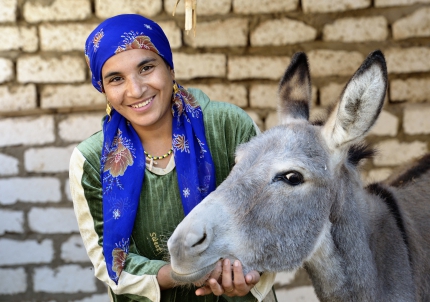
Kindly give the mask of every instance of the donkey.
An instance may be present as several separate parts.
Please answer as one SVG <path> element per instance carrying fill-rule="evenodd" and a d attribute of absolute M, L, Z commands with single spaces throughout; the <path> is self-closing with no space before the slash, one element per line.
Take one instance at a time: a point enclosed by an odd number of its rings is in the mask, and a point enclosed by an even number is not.
<path fill-rule="evenodd" d="M 309 105 L 311 97 L 311 84 L 307 59 L 304 53 L 296 53 L 280 82 L 279 91 L 280 100 L 279 109 L 281 125 L 272 128 L 239 147 L 236 152 L 236 163 L 227 179 L 192 211 L 177 227 L 168 242 L 174 279 L 181 281 L 193 282 L 205 276 L 220 258 L 239 259 L 243 265 L 245 273 L 251 270 L 277 272 L 294 270 L 304 266 L 312 281 L 318 298 L 323 301 L 430 301 L 430 155 L 425 156 L 412 167 L 386 181 L 364 187 L 360 178 L 359 163 L 374 153 L 363 141 L 365 135 L 377 119 L 382 107 L 387 87 L 387 71 L 383 52 L 375 51 L 369 55 L 347 84 L 325 123 L 309 124 Z"/>

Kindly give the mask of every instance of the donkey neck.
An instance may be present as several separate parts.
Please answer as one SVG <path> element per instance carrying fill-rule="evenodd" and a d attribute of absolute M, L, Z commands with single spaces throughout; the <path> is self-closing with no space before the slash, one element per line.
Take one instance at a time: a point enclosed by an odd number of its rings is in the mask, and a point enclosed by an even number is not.
<path fill-rule="evenodd" d="M 305 267 L 313 281 L 314 286 L 321 301 L 375 301 L 378 293 L 377 284 L 377 270 L 369 244 L 369 205 L 366 201 L 368 195 L 360 187 L 342 182 L 332 209 L 332 214 L 329 222 L 320 244 L 310 259 L 305 263 Z"/>
<path fill-rule="evenodd" d="M 325 232 L 322 240 L 312 257 L 304 264 L 312 280 L 321 301 L 414 301 L 414 287 L 409 258 L 407 244 L 404 240 L 402 230 L 399 226 L 395 216 L 381 196 L 362 189 L 359 181 L 353 181 L 345 179 L 339 184 L 340 188 L 334 202 L 330 219 L 330 230 Z M 393 276 L 401 276 L 401 280 L 393 281 Z"/>

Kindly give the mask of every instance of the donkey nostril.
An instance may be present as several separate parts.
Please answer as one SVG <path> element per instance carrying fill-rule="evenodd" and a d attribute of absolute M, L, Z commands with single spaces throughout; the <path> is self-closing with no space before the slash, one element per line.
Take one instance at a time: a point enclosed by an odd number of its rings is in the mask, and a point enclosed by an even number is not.
<path fill-rule="evenodd" d="M 193 245 L 191 246 L 194 247 L 201 244 L 206 240 L 207 236 L 207 235 L 208 234 L 204 233 L 202 238 L 197 242 Z"/>

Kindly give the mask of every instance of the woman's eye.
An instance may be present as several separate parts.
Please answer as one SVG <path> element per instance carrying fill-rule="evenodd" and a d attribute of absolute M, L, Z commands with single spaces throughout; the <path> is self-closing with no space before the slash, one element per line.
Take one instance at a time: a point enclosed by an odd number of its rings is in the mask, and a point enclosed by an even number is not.
<path fill-rule="evenodd" d="M 117 82 L 121 80 L 123 78 L 119 77 L 114 77 L 110 79 L 109 82 Z"/>
<path fill-rule="evenodd" d="M 288 172 L 281 174 L 277 175 L 275 178 L 275 180 L 280 180 L 285 182 L 290 185 L 294 186 L 302 184 L 304 182 L 304 178 L 302 174 L 296 171 L 288 171 Z"/>
<path fill-rule="evenodd" d="M 141 72 L 146 72 L 153 68 L 153 66 L 151 65 L 145 65 L 147 66 L 143 66 L 141 70 Z"/>

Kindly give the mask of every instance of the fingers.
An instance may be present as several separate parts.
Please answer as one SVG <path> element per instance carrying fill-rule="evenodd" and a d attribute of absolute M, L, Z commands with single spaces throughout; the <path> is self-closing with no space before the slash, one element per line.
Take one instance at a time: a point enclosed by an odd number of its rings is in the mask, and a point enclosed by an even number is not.
<path fill-rule="evenodd" d="M 259 282 L 260 278 L 260 274 L 259 272 L 254 270 L 254 271 L 249 272 L 245 277 L 245 280 L 248 285 L 250 285 L 254 286 Z"/>
<path fill-rule="evenodd" d="M 216 264 L 215 268 L 214 269 L 211 273 L 208 279 L 214 279 L 218 281 L 220 281 L 221 276 L 223 271 L 222 264 L 222 260 L 219 260 Z"/>
<path fill-rule="evenodd" d="M 224 295 L 232 297 L 233 296 L 244 296 L 260 281 L 260 274 L 256 271 L 251 271 L 244 277 L 242 265 L 238 260 L 234 261 L 233 266 L 231 264 L 229 259 L 226 259 L 218 263 L 203 287 L 196 290 L 196 295 L 206 295 L 212 293 L 217 296 Z"/>
<path fill-rule="evenodd" d="M 234 280 L 233 278 L 234 291 L 231 293 L 237 296 L 242 296 L 247 294 L 252 287 L 254 285 L 248 286 L 248 285 L 245 280 L 245 277 L 243 273 L 243 269 L 241 264 L 240 261 L 236 260 L 233 265 L 233 270 Z"/>
<path fill-rule="evenodd" d="M 222 291 L 222 288 L 220 284 L 221 282 L 221 276 L 223 271 L 222 264 L 222 260 L 221 260 L 216 263 L 216 265 L 214 269 L 210 274 L 207 280 L 202 284 L 200 288 L 197 289 L 195 293 L 197 296 L 201 296 L 210 294 L 210 293 L 214 292 L 214 294 L 218 293 Z M 221 293 L 222 294 L 217 294 L 219 295 L 223 294 Z"/>

